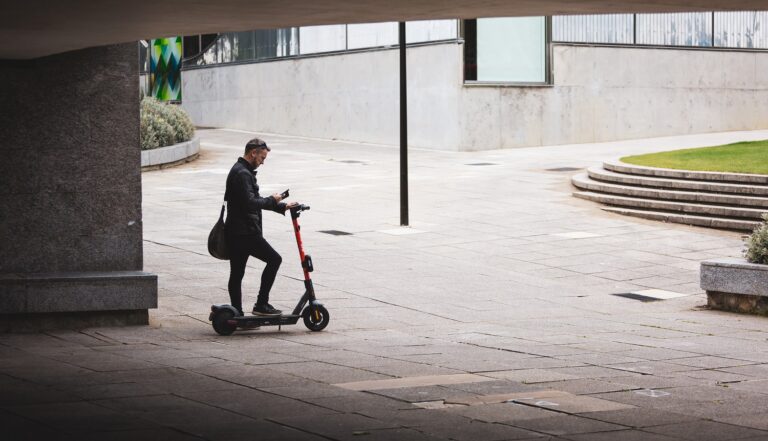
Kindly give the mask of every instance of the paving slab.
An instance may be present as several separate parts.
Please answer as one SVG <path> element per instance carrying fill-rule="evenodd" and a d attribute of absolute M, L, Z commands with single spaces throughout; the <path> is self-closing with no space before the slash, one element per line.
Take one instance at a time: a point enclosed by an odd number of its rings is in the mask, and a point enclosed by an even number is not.
<path fill-rule="evenodd" d="M 460 415 L 470 419 L 492 423 L 501 423 L 514 425 L 515 421 L 530 419 L 537 419 L 546 418 L 557 414 L 547 409 L 528 406 L 511 402 L 502 402 L 500 403 L 483 404 L 470 406 L 461 406 L 449 407 L 445 411 L 456 415 Z"/>
<path fill-rule="evenodd" d="M 355 432 L 364 432 L 377 429 L 391 429 L 398 428 L 398 424 L 382 421 L 377 419 L 350 413 L 341 413 L 337 414 L 324 415 L 321 419 L 310 415 L 274 417 L 269 420 L 284 426 L 300 430 L 309 433 L 331 438 L 332 439 L 338 439 L 349 436 L 354 436 Z"/>
<path fill-rule="evenodd" d="M 610 432 L 625 429 L 625 426 L 600 421 L 571 415 L 561 414 L 544 418 L 524 420 L 520 420 L 513 423 L 517 426 L 538 432 L 561 436 L 585 433 Z"/>
<path fill-rule="evenodd" d="M 440 425 L 425 425 L 418 427 L 418 430 L 431 436 L 459 441 L 473 441 L 479 439 L 491 441 L 516 440 L 524 440 L 542 438 L 541 434 L 536 432 L 521 428 L 502 424 L 482 422 L 483 421 L 465 419 L 465 421 L 460 424 L 452 426 Z"/>
<path fill-rule="evenodd" d="M 623 441 L 678 441 L 682 439 L 658 434 L 651 433 L 640 430 L 629 429 L 631 430 L 622 430 L 614 431 L 583 434 L 568 435 L 562 438 L 574 441 L 610 441 L 620 439 Z"/>
<path fill-rule="evenodd" d="M 570 414 L 578 414 L 592 412 L 628 409 L 635 406 L 614 402 L 607 400 L 587 396 L 569 395 L 557 397 L 549 397 L 542 399 L 535 398 L 529 399 L 515 399 L 514 401 L 521 404 L 548 409 Z"/>
<path fill-rule="evenodd" d="M 407 387 L 388 389 L 379 389 L 371 391 L 371 393 L 398 400 L 412 403 L 443 400 L 448 400 L 455 397 L 465 397 L 469 394 L 464 391 L 441 386 L 434 385 L 432 386 L 425 386 Z"/>
<path fill-rule="evenodd" d="M 715 417 L 715 421 L 742 427 L 747 427 L 761 430 L 768 431 L 768 412 L 761 412 L 760 413 L 747 415 L 742 415 L 727 417 Z"/>
<path fill-rule="evenodd" d="M 684 422 L 695 421 L 700 420 L 695 417 L 677 413 L 649 408 L 632 407 L 625 409 L 602 411 L 591 412 L 583 414 L 582 416 L 625 426 L 636 428 L 642 428 Z"/>
<path fill-rule="evenodd" d="M 366 390 L 371 391 L 398 388 L 402 388 L 423 386 L 446 385 L 477 382 L 492 381 L 492 378 L 471 374 L 450 374 L 446 375 L 434 375 L 376 380 L 360 381 L 334 384 L 335 386 L 346 389 L 362 391 Z"/>
<path fill-rule="evenodd" d="M 768 436 L 768 432 L 711 421 L 697 421 L 691 422 L 679 423 L 661 426 L 648 427 L 644 430 L 654 433 L 678 437 L 683 439 L 715 441 L 726 440 L 734 440 L 753 437 Z"/>

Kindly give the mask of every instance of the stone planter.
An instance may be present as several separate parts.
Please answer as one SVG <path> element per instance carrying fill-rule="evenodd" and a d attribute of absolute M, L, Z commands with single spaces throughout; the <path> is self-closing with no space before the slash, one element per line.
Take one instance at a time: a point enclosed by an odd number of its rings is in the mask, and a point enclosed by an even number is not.
<path fill-rule="evenodd" d="M 145 150 L 141 150 L 141 163 L 142 171 L 151 170 L 167 167 L 191 161 L 195 159 L 199 155 L 200 143 L 199 137 L 194 137 L 192 140 L 185 142 L 155 149 Z"/>
<path fill-rule="evenodd" d="M 768 315 L 768 265 L 750 263 L 743 259 L 735 258 L 722 258 L 705 261 L 701 263 L 700 280 L 700 287 L 707 292 L 708 306 L 714 309 L 764 315 Z"/>

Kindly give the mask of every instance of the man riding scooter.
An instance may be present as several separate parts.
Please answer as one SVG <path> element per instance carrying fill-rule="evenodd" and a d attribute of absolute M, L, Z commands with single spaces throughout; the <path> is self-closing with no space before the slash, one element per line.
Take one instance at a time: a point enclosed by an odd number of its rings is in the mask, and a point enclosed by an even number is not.
<path fill-rule="evenodd" d="M 282 312 L 269 304 L 269 294 L 282 261 L 281 257 L 263 237 L 262 220 L 262 210 L 268 210 L 283 214 L 288 210 L 299 205 L 296 201 L 289 204 L 282 203 L 283 196 L 279 193 L 266 197 L 261 197 L 256 179 L 256 169 L 263 164 L 271 150 L 263 140 L 255 137 L 246 144 L 244 153 L 231 168 L 226 181 L 226 190 L 224 198 L 227 202 L 226 228 L 231 256 L 228 289 L 232 306 L 237 309 L 239 316 L 243 316 L 242 301 L 242 282 L 248 257 L 252 256 L 266 263 L 262 276 L 257 301 L 253 309 L 253 314 L 259 316 L 279 316 Z"/>

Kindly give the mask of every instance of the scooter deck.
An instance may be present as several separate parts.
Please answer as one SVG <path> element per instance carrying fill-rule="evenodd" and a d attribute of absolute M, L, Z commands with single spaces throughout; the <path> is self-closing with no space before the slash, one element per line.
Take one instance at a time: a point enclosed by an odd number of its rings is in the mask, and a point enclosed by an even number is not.
<path fill-rule="evenodd" d="M 301 315 L 285 314 L 278 316 L 266 316 L 248 315 L 232 318 L 228 320 L 228 324 L 244 328 L 260 326 L 274 326 L 291 325 L 296 324 L 301 317 Z"/>

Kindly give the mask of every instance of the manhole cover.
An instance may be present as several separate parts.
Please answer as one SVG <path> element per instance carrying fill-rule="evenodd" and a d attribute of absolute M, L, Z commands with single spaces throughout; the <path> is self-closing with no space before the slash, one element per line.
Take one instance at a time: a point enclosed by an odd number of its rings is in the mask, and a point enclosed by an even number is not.
<path fill-rule="evenodd" d="M 546 171 L 561 172 L 568 172 L 581 170 L 581 168 L 575 167 L 557 167 L 559 168 L 554 168 L 546 169 Z"/>
<path fill-rule="evenodd" d="M 323 233 L 338 236 L 352 235 L 353 233 L 346 232 L 337 230 L 321 230 L 320 233 Z"/>
<path fill-rule="evenodd" d="M 464 165 L 473 166 L 483 166 L 500 165 L 496 163 L 485 162 L 481 162 L 479 163 L 472 163 L 466 164 Z"/>

